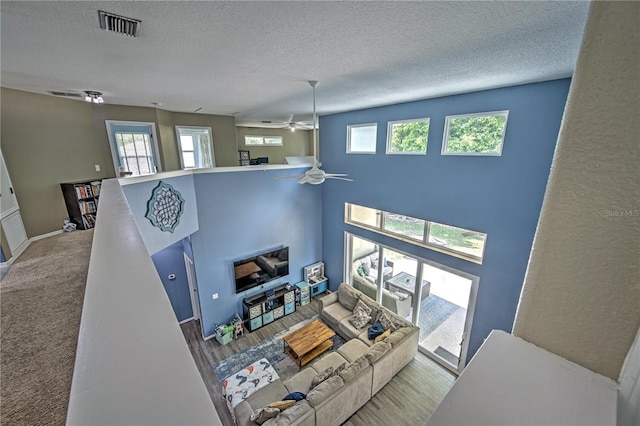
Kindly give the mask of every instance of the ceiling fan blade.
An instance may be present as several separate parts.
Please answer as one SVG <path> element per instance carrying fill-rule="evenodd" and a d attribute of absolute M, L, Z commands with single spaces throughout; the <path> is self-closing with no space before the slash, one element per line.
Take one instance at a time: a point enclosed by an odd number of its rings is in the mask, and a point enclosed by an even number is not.
<path fill-rule="evenodd" d="M 297 182 L 300 184 L 309 183 L 313 180 L 309 176 L 305 174 L 306 175 L 302 175 L 301 179 Z"/>
<path fill-rule="evenodd" d="M 340 173 L 325 173 L 325 176 L 330 177 L 344 176 L 348 176 L 348 174 Z"/>
<path fill-rule="evenodd" d="M 275 177 L 274 179 L 278 180 L 279 179 L 297 179 L 301 178 L 305 176 L 304 174 L 299 174 L 301 175 L 293 175 L 285 176 Z"/>
<path fill-rule="evenodd" d="M 346 178 L 334 176 L 328 175 L 326 175 L 326 178 L 329 179 L 336 179 L 340 180 L 349 181 L 353 182 L 353 179 Z"/>

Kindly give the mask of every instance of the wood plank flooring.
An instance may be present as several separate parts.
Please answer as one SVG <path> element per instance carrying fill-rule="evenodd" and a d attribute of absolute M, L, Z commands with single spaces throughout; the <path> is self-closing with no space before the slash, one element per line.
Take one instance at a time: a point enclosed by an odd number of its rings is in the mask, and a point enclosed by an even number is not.
<path fill-rule="evenodd" d="M 419 354 L 366 404 L 344 423 L 345 426 L 403 426 L 423 425 L 454 383 L 456 377 L 423 354 Z M 235 425 L 220 391 L 220 386 L 212 368 L 213 364 L 249 347 L 318 313 L 318 302 L 313 299 L 309 305 L 296 307 L 296 312 L 259 329 L 252 333 L 245 331 L 245 336 L 235 340 L 224 346 L 219 344 L 215 339 L 203 340 L 200 333 L 199 321 L 193 321 L 181 325 L 184 336 L 202 376 L 220 418 L 225 426 Z"/>

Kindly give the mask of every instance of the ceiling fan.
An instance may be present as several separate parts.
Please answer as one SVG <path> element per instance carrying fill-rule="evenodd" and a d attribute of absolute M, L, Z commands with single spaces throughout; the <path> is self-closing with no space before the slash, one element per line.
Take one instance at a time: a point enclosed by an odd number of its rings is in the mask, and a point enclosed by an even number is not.
<path fill-rule="evenodd" d="M 282 177 L 282 179 L 291 178 L 299 178 L 298 183 L 301 184 L 307 183 L 315 185 L 321 184 L 327 179 L 336 179 L 348 181 L 354 181 L 351 179 L 345 177 L 349 174 L 333 173 L 327 173 L 323 170 L 320 169 L 321 164 L 318 160 L 316 151 L 317 143 L 317 138 L 316 125 L 317 121 L 316 112 L 316 96 L 315 94 L 318 81 L 308 81 L 309 85 L 313 88 L 313 136 L 314 164 L 311 169 L 307 170 L 304 174 L 287 176 Z"/>
<path fill-rule="evenodd" d="M 309 122 L 301 121 L 294 121 L 294 114 L 291 114 L 288 121 L 281 122 L 266 120 L 261 123 L 270 128 L 275 128 L 288 129 L 292 131 L 301 130 L 313 130 L 313 123 Z"/>

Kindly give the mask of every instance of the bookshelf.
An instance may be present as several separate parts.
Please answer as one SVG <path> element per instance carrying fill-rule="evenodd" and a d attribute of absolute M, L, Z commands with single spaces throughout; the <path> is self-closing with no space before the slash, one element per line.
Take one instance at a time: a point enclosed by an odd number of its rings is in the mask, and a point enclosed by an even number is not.
<path fill-rule="evenodd" d="M 60 184 L 68 214 L 70 221 L 76 224 L 77 229 L 89 229 L 94 227 L 96 218 L 101 185 L 101 181 L 82 181 L 84 182 L 62 183 Z"/>

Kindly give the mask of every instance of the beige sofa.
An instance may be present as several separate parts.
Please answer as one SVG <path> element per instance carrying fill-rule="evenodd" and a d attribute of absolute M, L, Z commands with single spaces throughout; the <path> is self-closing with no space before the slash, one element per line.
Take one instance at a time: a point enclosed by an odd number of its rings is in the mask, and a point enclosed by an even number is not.
<path fill-rule="evenodd" d="M 358 290 L 347 284 L 341 284 L 337 292 L 328 294 L 319 300 L 321 305 L 320 317 L 331 328 L 348 341 L 335 351 L 324 355 L 292 377 L 284 381 L 277 380 L 256 392 L 235 407 L 234 413 L 238 426 L 257 425 L 249 419 L 254 411 L 282 398 L 292 392 L 301 392 L 306 394 L 306 399 L 297 402 L 294 406 L 283 411 L 276 417 L 266 421 L 263 426 L 299 425 L 337 426 L 344 422 L 361 407 L 399 372 L 417 353 L 419 329 L 375 302 Z M 355 329 L 348 320 L 358 299 L 362 299 L 372 310 L 372 322 L 379 310 L 384 310 L 392 319 L 398 329 L 383 341 L 375 343 L 367 338 L 368 323 L 362 330 Z M 333 376 L 311 389 L 311 383 L 314 377 L 329 367 L 337 368 L 345 363 L 345 368 L 337 375 Z"/>

